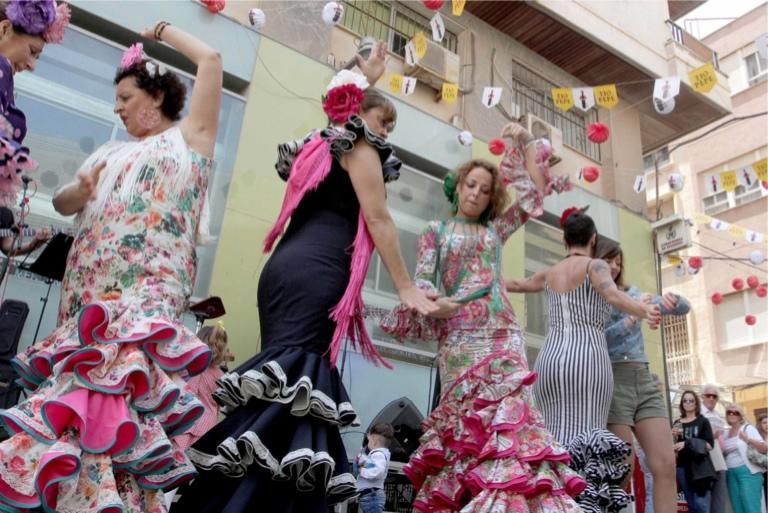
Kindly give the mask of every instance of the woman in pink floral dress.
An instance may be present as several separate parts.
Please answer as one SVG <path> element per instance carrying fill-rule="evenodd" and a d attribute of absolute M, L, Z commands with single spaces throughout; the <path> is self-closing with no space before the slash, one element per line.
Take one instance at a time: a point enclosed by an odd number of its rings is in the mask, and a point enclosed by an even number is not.
<path fill-rule="evenodd" d="M 207 369 L 211 351 L 180 322 L 194 283 L 196 235 L 204 228 L 201 223 L 218 124 L 223 69 L 219 55 L 201 41 L 163 21 L 144 31 L 144 37 L 165 41 L 196 64 L 197 74 L 188 116 L 178 122 L 187 92 L 177 76 L 144 56 L 140 43 L 127 50 L 116 77 L 116 112 L 135 141 L 106 143 L 85 162 L 75 182 L 57 191 L 53 206 L 64 215 L 77 214 L 77 233 L 70 253 L 63 285 L 58 327 L 53 333 L 17 357 L 14 364 L 24 384 L 33 390 L 28 400 L 0 414 L 5 428 L 14 436 L 0 445 L 0 511 L 41 509 L 64 513 L 164 513 L 162 488 L 172 488 L 195 472 L 181 451 L 173 451 L 170 437 L 185 430 L 203 412 L 202 404 L 184 389 L 183 376 Z"/>
<path fill-rule="evenodd" d="M 416 276 L 419 286 L 434 293 L 442 286 L 448 299 L 438 299 L 440 309 L 428 319 L 399 307 L 381 323 L 384 330 L 399 339 L 436 339 L 439 343 L 439 370 L 443 391 L 439 404 L 424 423 L 421 444 L 404 470 L 419 491 L 413 507 L 421 512 L 574 512 L 579 510 L 572 498 L 585 486 L 584 480 L 568 468 L 568 453 L 545 428 L 541 415 L 530 403 L 528 388 L 537 377 L 529 370 L 525 355 L 523 334 L 505 292 L 501 271 L 501 251 L 505 240 L 531 216 L 541 215 L 544 193 L 569 189 L 567 180 L 549 175 L 547 145 L 535 140 L 521 127 L 513 123 L 502 132 L 513 139 L 499 170 L 492 163 L 473 159 L 446 179 L 444 190 L 453 204 L 454 217 L 446 221 L 431 221 L 419 240 Z M 517 190 L 517 202 L 504 211 L 508 198 L 504 185 L 510 182 Z"/>

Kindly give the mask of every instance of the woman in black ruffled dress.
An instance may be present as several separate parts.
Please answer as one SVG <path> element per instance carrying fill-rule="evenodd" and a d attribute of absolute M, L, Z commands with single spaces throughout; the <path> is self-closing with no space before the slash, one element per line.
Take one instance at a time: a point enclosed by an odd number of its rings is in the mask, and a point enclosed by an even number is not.
<path fill-rule="evenodd" d="M 289 217 L 291 222 L 261 274 L 258 290 L 262 351 L 219 381 L 221 388 L 214 394 L 229 416 L 195 444 L 188 454 L 202 473 L 173 508 L 174 512 L 236 513 L 255 511 L 267 513 L 300 512 L 327 512 L 329 506 L 357 494 L 338 427 L 353 425 L 357 418 L 334 364 L 341 342 L 348 337 L 368 358 L 382 362 L 363 326 L 361 290 L 372 251 L 376 247 L 397 288 L 402 302 L 425 315 L 438 309 L 433 301 L 413 285 L 401 256 L 397 232 L 385 205 L 385 182 L 396 179 L 400 165 L 386 139 L 394 124 L 396 113 L 392 103 L 369 86 L 362 76 L 341 71 L 330 85 L 323 106 L 333 125 L 304 139 L 280 146 L 277 171 L 288 183 L 282 211 L 264 246 L 269 250 Z M 358 62 L 372 84 L 382 74 L 385 48 L 379 43 L 368 62 Z"/>

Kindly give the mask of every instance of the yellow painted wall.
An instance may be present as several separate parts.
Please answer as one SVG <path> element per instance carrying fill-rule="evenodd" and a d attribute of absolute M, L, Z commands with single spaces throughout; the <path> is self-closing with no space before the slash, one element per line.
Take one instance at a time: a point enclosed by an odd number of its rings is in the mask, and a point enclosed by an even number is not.
<path fill-rule="evenodd" d="M 277 145 L 288 140 L 301 138 L 309 131 L 324 124 L 325 119 L 319 99 L 332 75 L 328 68 L 264 37 L 260 44 L 258 61 L 248 95 L 235 169 L 231 184 L 213 272 L 210 294 L 223 297 L 227 314 L 224 320 L 228 332 L 231 349 L 236 357 L 236 365 L 258 352 L 260 346 L 256 291 L 261 270 L 268 257 L 262 253 L 262 241 L 279 213 L 284 191 L 284 182 L 277 176 L 274 166 L 277 155 Z M 291 90 L 287 92 L 280 84 Z"/>

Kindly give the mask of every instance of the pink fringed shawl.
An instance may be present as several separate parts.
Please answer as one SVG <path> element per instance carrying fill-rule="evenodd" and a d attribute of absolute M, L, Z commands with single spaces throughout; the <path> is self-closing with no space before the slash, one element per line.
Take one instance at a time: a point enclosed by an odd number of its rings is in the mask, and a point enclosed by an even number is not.
<path fill-rule="evenodd" d="M 336 328 L 329 348 L 331 367 L 335 366 L 338 355 L 345 337 L 349 338 L 353 348 L 360 350 L 364 357 L 388 368 L 393 368 L 378 352 L 366 330 L 363 317 L 362 289 L 374 247 L 373 240 L 367 228 L 362 212 L 359 213 L 357 233 L 353 243 L 350 279 L 344 294 L 340 301 L 330 312 L 330 318 L 336 322 Z M 302 148 L 292 166 L 281 210 L 277 220 L 264 241 L 264 252 L 270 252 L 276 240 L 283 232 L 285 225 L 307 192 L 317 189 L 330 172 L 333 158 L 330 149 L 330 141 L 323 139 L 318 132 Z"/>

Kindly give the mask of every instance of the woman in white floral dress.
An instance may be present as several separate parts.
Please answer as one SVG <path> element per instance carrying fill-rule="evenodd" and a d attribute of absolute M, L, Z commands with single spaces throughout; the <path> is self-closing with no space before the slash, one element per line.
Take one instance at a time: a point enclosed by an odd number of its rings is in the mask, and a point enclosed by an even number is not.
<path fill-rule="evenodd" d="M 222 82 L 221 56 L 202 42 L 164 21 L 144 30 L 143 37 L 165 41 L 196 64 L 197 74 L 188 116 L 177 123 L 187 92 L 177 76 L 144 57 L 140 43 L 126 51 L 116 77 L 116 112 L 135 141 L 106 143 L 85 162 L 75 182 L 60 189 L 54 197 L 54 207 L 64 215 L 77 214 L 77 233 L 69 257 L 63 285 L 58 327 L 53 333 L 17 357 L 14 363 L 23 383 L 33 390 L 28 400 L 0 414 L 5 428 L 14 436 L 0 445 L 0 511 L 38 509 L 67 513 L 159 513 L 165 510 L 161 488 L 172 487 L 194 475 L 194 469 L 182 453 L 173 451 L 169 437 L 184 431 L 202 412 L 202 404 L 184 390 L 183 376 L 206 370 L 211 351 L 179 321 L 192 291 L 196 269 L 195 244 L 201 225 L 217 129 Z"/>

